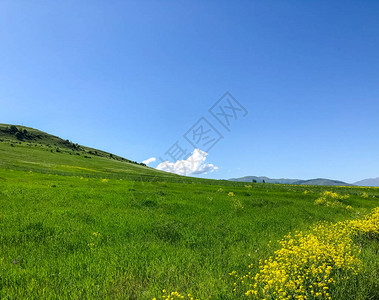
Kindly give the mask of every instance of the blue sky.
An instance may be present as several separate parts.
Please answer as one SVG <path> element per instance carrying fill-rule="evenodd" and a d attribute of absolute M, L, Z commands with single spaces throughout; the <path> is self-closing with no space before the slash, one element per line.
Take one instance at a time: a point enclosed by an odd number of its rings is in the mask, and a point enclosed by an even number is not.
<path fill-rule="evenodd" d="M 0 123 L 23 124 L 90 146 L 106 150 L 136 161 L 161 156 L 203 116 L 224 136 L 209 152 L 206 161 L 218 167 L 214 172 L 195 176 L 225 178 L 254 175 L 305 179 L 319 177 L 333 178 L 351 182 L 379 175 L 379 2 L 375 1 L 52 1 L 15 1 L 1 0 L 0 8 Z M 227 90 L 249 111 L 246 116 L 233 121 L 228 131 L 207 111 Z"/>

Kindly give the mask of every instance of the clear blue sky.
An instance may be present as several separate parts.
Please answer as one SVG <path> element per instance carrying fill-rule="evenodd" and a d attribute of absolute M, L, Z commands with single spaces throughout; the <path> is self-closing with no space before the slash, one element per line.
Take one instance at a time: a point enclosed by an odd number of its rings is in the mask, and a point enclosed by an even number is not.
<path fill-rule="evenodd" d="M 133 160 L 141 161 L 150 157 L 159 157 L 203 115 L 225 136 L 209 152 L 207 161 L 220 168 L 204 177 L 227 178 L 248 175 L 265 175 L 270 177 L 305 178 L 326 177 L 350 182 L 379 175 L 379 1 L 75 1 L 29 1 L 0 0 L 0 123 L 25 124 L 82 144 L 106 150 Z M 248 116 L 234 121 L 228 133 L 207 111 L 227 90 L 248 110 Z"/>

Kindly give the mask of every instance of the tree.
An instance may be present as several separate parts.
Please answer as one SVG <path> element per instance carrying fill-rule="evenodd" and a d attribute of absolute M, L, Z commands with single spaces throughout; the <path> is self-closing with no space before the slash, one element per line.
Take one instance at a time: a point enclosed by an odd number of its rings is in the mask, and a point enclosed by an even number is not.
<path fill-rule="evenodd" d="M 18 130 L 16 126 L 15 125 L 11 125 L 9 129 L 9 132 L 12 134 L 16 134 L 14 133 L 18 132 Z"/>
<path fill-rule="evenodd" d="M 264 183 L 265 183 L 265 180 L 261 181 Z"/>
<path fill-rule="evenodd" d="M 256 183 L 258 182 L 254 179 L 253 178 L 252 183 Z"/>
<path fill-rule="evenodd" d="M 18 140 L 23 140 L 23 134 L 21 132 L 17 131 L 15 135 Z"/>

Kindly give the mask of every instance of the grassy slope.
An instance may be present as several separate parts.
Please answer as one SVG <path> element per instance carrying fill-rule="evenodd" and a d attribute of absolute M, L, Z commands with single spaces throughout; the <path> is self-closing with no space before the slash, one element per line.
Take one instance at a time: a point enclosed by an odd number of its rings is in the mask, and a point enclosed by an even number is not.
<path fill-rule="evenodd" d="M 135 175 L 145 177 L 163 176 L 177 178 L 177 176 L 139 165 L 121 157 L 99 150 L 78 145 L 71 148 L 72 143 L 68 143 L 64 140 L 57 137 L 28 127 L 16 126 L 21 131 L 25 129 L 28 131 L 26 139 L 18 140 L 14 134 L 11 134 L 5 131 L 10 126 L 5 124 L 0 124 L 0 154 L 2 158 L 0 162 L 2 168 L 10 168 L 22 170 L 28 170 L 66 175 L 75 174 L 93 177 L 99 177 L 105 174 L 112 177 L 135 179 Z"/>
<path fill-rule="evenodd" d="M 201 299 L 233 299 L 232 282 L 227 273 L 233 270 L 244 273 L 250 263 L 256 264 L 258 260 L 272 254 L 273 249 L 267 247 L 268 242 L 277 240 L 290 231 L 305 229 L 318 220 L 337 221 L 355 217 L 368 211 L 378 204 L 379 189 L 258 184 L 249 189 L 241 183 L 184 178 L 123 161 L 94 156 L 90 159 L 64 151 L 57 153 L 40 144 L 36 146 L 25 143 L 17 144 L 3 138 L 0 148 L 0 298 L 11 299 L 36 298 L 95 299 L 150 299 L 159 295 L 162 288 L 190 293 Z M 371 271 L 378 268 L 377 249 L 378 243 L 374 243 L 364 251 L 368 270 L 354 287 L 354 291 L 344 295 L 344 299 L 363 299 L 377 295 L 377 273 Z M 351 197 L 343 202 L 354 207 L 354 211 L 313 205 L 314 201 L 325 188 Z M 231 190 L 243 204 L 244 209 L 234 209 L 231 198 L 226 195 Z M 369 194 L 369 198 L 361 198 L 363 190 Z"/>
<path fill-rule="evenodd" d="M 55 152 L 59 149 L 65 152 L 82 155 L 89 154 L 101 157 L 112 158 L 117 160 L 131 162 L 131 161 L 104 151 L 76 144 L 73 143 L 67 140 L 62 139 L 59 137 L 46 133 L 33 128 L 17 125 L 16 128 L 21 133 L 21 138 L 17 138 L 16 132 L 11 132 L 11 125 L 7 124 L 0 124 L 0 139 L 3 141 L 7 141 L 12 143 L 16 143 L 25 142 L 29 144 L 37 144 Z"/>
<path fill-rule="evenodd" d="M 4 132 L 5 129 L 11 125 L 0 124 L 0 168 L 63 175 L 76 175 L 86 177 L 103 177 L 127 180 L 150 181 L 187 182 L 206 182 L 210 184 L 218 184 L 220 181 L 185 177 L 161 171 L 141 165 L 124 158 L 96 149 L 89 148 L 84 146 L 79 146 L 79 150 L 67 146 L 66 141 L 58 137 L 24 126 L 16 126 L 21 130 L 25 129 L 35 137 L 28 139 L 18 140 L 15 135 Z M 96 151 L 97 155 L 89 154 Z M 229 184 L 226 180 L 223 184 Z M 59 152 L 55 151 L 59 148 Z"/>

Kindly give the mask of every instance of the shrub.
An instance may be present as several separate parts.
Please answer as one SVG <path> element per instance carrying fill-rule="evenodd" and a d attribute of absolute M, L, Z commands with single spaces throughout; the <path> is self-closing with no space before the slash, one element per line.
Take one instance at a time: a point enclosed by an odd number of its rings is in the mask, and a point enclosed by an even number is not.
<path fill-rule="evenodd" d="M 15 134 L 17 131 L 18 133 L 18 130 L 16 126 L 15 125 L 11 125 L 8 130 L 10 132 L 8 133 Z"/>
<path fill-rule="evenodd" d="M 21 132 L 17 131 L 15 135 L 18 140 L 23 140 L 23 134 Z"/>

